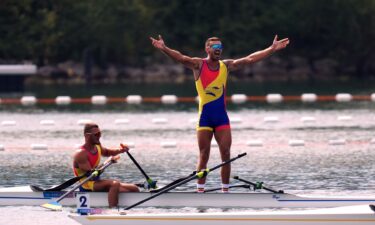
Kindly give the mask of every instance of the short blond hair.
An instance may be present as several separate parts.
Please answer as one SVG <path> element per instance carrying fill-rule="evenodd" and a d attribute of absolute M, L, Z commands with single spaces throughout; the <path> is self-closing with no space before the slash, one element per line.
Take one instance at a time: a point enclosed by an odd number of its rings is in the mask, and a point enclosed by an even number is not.
<path fill-rule="evenodd" d="M 90 133 L 93 128 L 99 128 L 99 126 L 95 123 L 86 123 L 84 127 L 84 134 L 89 133 Z"/>
<path fill-rule="evenodd" d="M 208 47 L 211 41 L 221 41 L 220 38 L 216 37 L 211 37 L 207 39 L 205 43 L 205 47 Z"/>

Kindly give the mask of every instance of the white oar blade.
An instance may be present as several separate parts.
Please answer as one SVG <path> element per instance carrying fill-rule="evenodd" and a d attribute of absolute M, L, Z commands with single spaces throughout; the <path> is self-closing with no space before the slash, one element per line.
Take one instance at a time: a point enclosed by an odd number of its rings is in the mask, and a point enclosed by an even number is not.
<path fill-rule="evenodd" d="M 62 209 L 62 205 L 57 202 L 51 202 L 43 204 L 42 203 L 41 207 L 55 211 L 61 211 Z"/>

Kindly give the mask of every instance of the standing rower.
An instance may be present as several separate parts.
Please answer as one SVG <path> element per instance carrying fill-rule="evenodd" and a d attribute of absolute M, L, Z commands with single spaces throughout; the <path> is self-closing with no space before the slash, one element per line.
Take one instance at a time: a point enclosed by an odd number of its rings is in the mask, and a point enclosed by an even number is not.
<path fill-rule="evenodd" d="M 199 97 L 199 120 L 197 126 L 197 137 L 199 149 L 199 159 L 197 169 L 199 171 L 206 169 L 210 153 L 211 140 L 214 136 L 218 144 L 222 161 L 226 161 L 230 159 L 230 150 L 232 139 L 229 119 L 226 110 L 225 98 L 227 77 L 229 71 L 233 71 L 261 60 L 267 57 L 273 53 L 286 47 L 289 43 L 288 37 L 279 41 L 276 35 L 271 46 L 263 50 L 255 52 L 243 58 L 221 60 L 221 56 L 223 49 L 222 41 L 216 37 L 208 38 L 205 43 L 206 58 L 190 57 L 182 54 L 178 51 L 167 47 L 160 34 L 158 39 L 150 38 L 154 47 L 158 49 L 174 60 L 182 64 L 193 71 L 196 87 Z M 228 192 L 230 179 L 230 163 L 221 168 L 222 192 Z M 205 178 L 198 179 L 197 188 L 197 192 L 204 192 L 205 182 Z"/>

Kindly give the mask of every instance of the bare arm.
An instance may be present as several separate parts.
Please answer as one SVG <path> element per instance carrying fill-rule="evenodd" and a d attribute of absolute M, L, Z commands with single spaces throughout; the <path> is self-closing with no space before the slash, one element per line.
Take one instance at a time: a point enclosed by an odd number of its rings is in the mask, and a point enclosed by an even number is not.
<path fill-rule="evenodd" d="M 289 43 L 289 39 L 287 38 L 281 40 L 277 40 L 278 36 L 276 35 L 271 46 L 263 50 L 258 51 L 251 54 L 245 57 L 238 59 L 230 60 L 232 59 L 226 60 L 224 60 L 224 62 L 227 66 L 230 71 L 236 70 L 241 68 L 242 67 L 259 61 L 269 56 L 273 53 L 277 51 L 285 48 Z"/>
<path fill-rule="evenodd" d="M 79 166 L 77 167 L 83 171 L 87 172 L 92 170 L 93 169 L 90 164 L 86 153 L 82 151 L 78 151 L 74 156 L 74 162 Z"/>
<path fill-rule="evenodd" d="M 102 148 L 102 155 L 105 156 L 115 156 L 122 153 L 126 152 L 130 149 L 129 148 L 128 146 L 121 143 L 119 149 L 111 149 L 103 147 Z"/>
<path fill-rule="evenodd" d="M 184 55 L 178 51 L 170 48 L 165 45 L 164 41 L 161 36 L 162 35 L 159 35 L 159 39 L 155 39 L 151 37 L 150 38 L 151 41 L 153 46 L 158 49 L 164 53 L 172 59 L 178 62 L 191 69 L 192 70 L 198 70 L 200 66 L 202 60 L 200 58 L 192 57 L 191 57 Z"/>

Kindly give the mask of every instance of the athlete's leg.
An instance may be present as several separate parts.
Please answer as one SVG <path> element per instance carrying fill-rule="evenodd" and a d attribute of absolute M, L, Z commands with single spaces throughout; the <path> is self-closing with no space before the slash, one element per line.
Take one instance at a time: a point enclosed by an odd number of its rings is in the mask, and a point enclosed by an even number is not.
<path fill-rule="evenodd" d="M 199 159 L 197 167 L 197 171 L 200 171 L 207 168 L 207 163 L 209 159 L 210 153 L 211 141 L 213 136 L 213 132 L 211 130 L 207 130 L 203 129 L 204 130 L 199 130 L 197 131 L 197 135 L 199 150 Z M 204 178 L 200 179 L 198 179 L 197 183 L 200 184 L 204 184 L 206 179 Z"/>
<path fill-rule="evenodd" d="M 139 192 L 139 188 L 134 184 L 124 183 L 120 183 L 120 188 L 119 192 Z"/>
<path fill-rule="evenodd" d="M 118 194 L 120 190 L 120 182 L 115 180 L 99 180 L 94 182 L 94 191 L 108 191 L 108 201 L 109 207 L 117 207 L 118 203 Z"/>
<path fill-rule="evenodd" d="M 219 147 L 220 152 L 222 161 L 226 161 L 230 159 L 230 151 L 232 140 L 231 134 L 231 130 L 230 128 L 227 128 L 223 129 L 216 129 L 214 135 Z M 227 164 L 228 165 L 224 165 L 221 169 L 221 175 L 222 183 L 225 184 L 229 184 L 230 179 L 231 165 Z"/>

